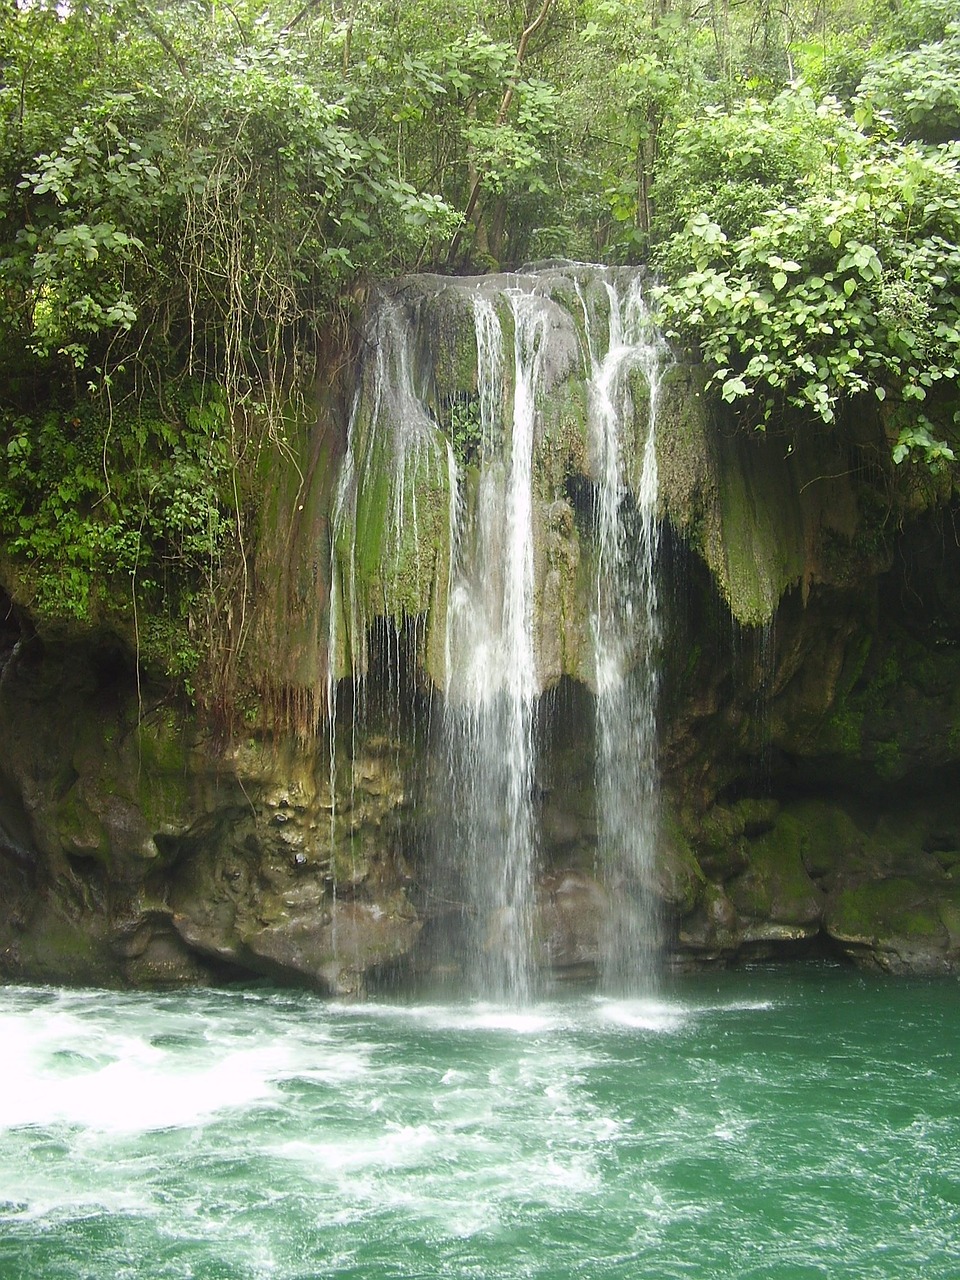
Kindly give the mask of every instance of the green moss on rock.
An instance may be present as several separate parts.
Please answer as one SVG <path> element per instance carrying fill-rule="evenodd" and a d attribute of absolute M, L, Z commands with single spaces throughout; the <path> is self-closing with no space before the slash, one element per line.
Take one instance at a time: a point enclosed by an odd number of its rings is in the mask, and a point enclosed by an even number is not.
<path fill-rule="evenodd" d="M 775 826 L 747 844 L 748 868 L 729 884 L 728 892 L 739 913 L 748 919 L 808 927 L 818 925 L 822 913 L 823 897 L 804 866 L 805 825 L 793 814 L 786 812 L 779 814 Z"/>
<path fill-rule="evenodd" d="M 707 888 L 707 880 L 691 845 L 685 837 L 680 823 L 669 811 L 664 816 L 657 870 L 658 892 L 666 904 L 681 917 L 689 915 L 697 909 Z"/>
<path fill-rule="evenodd" d="M 419 364 L 430 366 L 433 406 L 439 418 L 442 406 L 460 398 L 476 394 L 478 375 L 474 312 L 471 299 L 454 289 L 442 289 L 431 297 L 429 308 L 419 307 L 419 314 L 424 322 L 417 326 L 421 347 L 418 353 Z"/>
<path fill-rule="evenodd" d="M 790 806 L 789 819 L 800 828 L 800 853 L 805 868 L 810 876 L 819 879 L 827 876 L 841 868 L 856 868 L 861 865 L 866 837 L 847 811 L 838 805 L 824 800 L 807 800 Z"/>
<path fill-rule="evenodd" d="M 930 886 L 905 877 L 891 877 L 881 880 L 873 880 L 857 885 L 847 885 L 830 896 L 825 918 L 827 930 L 838 941 L 873 947 L 889 946 L 899 940 L 929 941 L 940 936 L 944 929 L 936 894 Z"/>
<path fill-rule="evenodd" d="M 823 723 L 821 742 L 824 751 L 841 756 L 855 759 L 860 757 L 862 746 L 863 724 L 863 713 L 848 705 L 844 704 L 837 707 L 831 716 Z"/>

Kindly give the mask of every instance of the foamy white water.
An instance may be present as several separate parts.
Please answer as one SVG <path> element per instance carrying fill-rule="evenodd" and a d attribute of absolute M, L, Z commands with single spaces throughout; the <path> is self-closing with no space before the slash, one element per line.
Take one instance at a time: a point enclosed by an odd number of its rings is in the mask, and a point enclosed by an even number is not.
<path fill-rule="evenodd" d="M 946 985 L 875 983 L 835 969 L 677 981 L 656 999 L 589 997 L 538 1003 L 526 1009 L 487 1003 L 332 1005 L 306 994 L 257 990 L 157 995 L 0 988 L 0 1275 L 4 1280 L 131 1277 L 247 1280 L 385 1276 L 405 1280 L 474 1275 L 485 1280 L 713 1276 L 738 1280 L 853 1275 L 871 1280 L 953 1280 L 960 1229 L 960 1125 L 954 1100 L 960 1033 Z"/>
<path fill-rule="evenodd" d="M 533 982 L 531 943 L 537 839 L 533 808 L 536 755 L 534 717 L 539 688 L 534 638 L 534 550 L 532 472 L 538 396 L 548 328 L 547 300 L 529 288 L 510 290 L 507 296 L 513 319 L 513 404 L 504 405 L 504 354 L 501 324 L 491 298 L 479 291 L 473 298 L 477 350 L 481 432 L 480 474 L 474 510 L 460 512 L 454 540 L 456 550 L 447 618 L 447 667 L 443 721 L 449 824 L 462 866 L 472 954 L 466 966 L 478 993 L 522 1004 L 530 999 Z"/>

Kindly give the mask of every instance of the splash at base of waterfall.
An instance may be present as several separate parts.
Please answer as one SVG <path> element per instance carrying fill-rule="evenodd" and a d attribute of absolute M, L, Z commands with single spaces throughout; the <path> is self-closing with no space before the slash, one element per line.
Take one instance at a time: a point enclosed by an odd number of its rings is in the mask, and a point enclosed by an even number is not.
<path fill-rule="evenodd" d="M 0 987 L 5 1088 L 0 1095 L 0 1272 L 6 1279 L 335 1280 L 379 1276 L 397 1280 L 485 1280 L 721 1276 L 733 1280 L 855 1276 L 864 1280 L 955 1280 L 960 1137 L 955 1066 L 960 1050 L 955 986 L 941 981 L 900 984 L 843 969 L 816 966 L 674 980 L 656 999 L 567 998 L 523 1009 L 486 1004 L 347 1004 L 263 988 L 159 993 Z"/>

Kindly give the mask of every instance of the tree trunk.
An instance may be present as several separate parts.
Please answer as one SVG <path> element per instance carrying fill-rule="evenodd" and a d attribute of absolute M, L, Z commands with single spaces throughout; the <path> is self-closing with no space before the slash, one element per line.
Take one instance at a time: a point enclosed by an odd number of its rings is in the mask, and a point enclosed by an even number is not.
<path fill-rule="evenodd" d="M 547 19 L 553 0 L 544 0 L 537 15 L 522 32 L 518 45 L 513 73 L 505 89 L 495 122 L 496 127 L 502 125 L 505 121 L 514 97 L 517 78 L 528 49 L 530 39 L 540 29 Z M 457 258 L 465 227 L 474 219 L 484 175 L 478 171 L 474 179 L 463 217 L 463 222 L 453 238 L 448 255 L 448 265 L 452 265 Z"/>

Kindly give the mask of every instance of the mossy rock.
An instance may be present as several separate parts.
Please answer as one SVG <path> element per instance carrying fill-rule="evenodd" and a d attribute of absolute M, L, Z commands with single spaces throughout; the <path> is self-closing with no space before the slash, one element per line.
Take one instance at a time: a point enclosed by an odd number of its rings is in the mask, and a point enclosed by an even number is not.
<path fill-rule="evenodd" d="M 538 677 L 543 688 L 553 687 L 565 675 L 583 679 L 583 664 L 592 650 L 590 643 L 589 618 L 582 571 L 583 552 L 572 506 L 561 497 L 551 503 L 536 503 L 534 515 L 534 616 L 537 626 L 536 641 Z"/>
<path fill-rule="evenodd" d="M 54 821 L 60 849 L 70 856 L 91 859 L 103 866 L 109 866 L 111 854 L 109 836 L 101 820 L 86 802 L 79 787 L 73 786 L 56 807 Z"/>
<path fill-rule="evenodd" d="M 758 627 L 770 622 L 783 596 L 798 584 L 805 596 L 812 581 L 832 581 L 825 555 L 830 541 L 849 549 L 862 524 L 846 435 L 839 427 L 823 433 L 814 429 L 756 432 L 733 419 L 709 414 L 699 371 L 684 370 L 681 365 L 663 390 L 657 441 L 664 514 L 709 568 L 718 590 L 739 623 Z"/>
<path fill-rule="evenodd" d="M 862 712 L 844 702 L 837 706 L 833 712 L 822 724 L 819 735 L 819 746 L 824 753 L 851 759 L 859 759 L 862 753 L 864 716 Z"/>
<path fill-rule="evenodd" d="M 450 478 L 446 449 L 439 429 L 425 435 L 398 457 L 386 424 L 369 425 L 374 439 L 363 449 L 364 465 L 356 480 L 353 519 L 344 520 L 336 532 L 336 596 L 339 601 L 338 652 L 331 656 L 338 676 L 362 673 L 366 668 L 366 631 L 377 617 L 391 619 L 398 627 L 410 618 L 429 617 L 431 628 L 443 627 L 450 565 Z"/>
<path fill-rule="evenodd" d="M 571 477 L 587 474 L 588 437 L 587 426 L 588 410 L 586 384 L 579 377 L 563 380 L 553 391 L 542 408 L 542 428 L 534 443 L 533 476 L 534 490 L 541 501 L 551 502 L 566 495 L 566 483 Z"/>
<path fill-rule="evenodd" d="M 80 984 L 116 985 L 122 977 L 119 965 L 100 935 L 106 924 L 106 920 L 92 920 L 88 918 L 73 918 L 59 909 L 53 898 L 40 903 L 18 945 L 18 972 L 32 981 Z"/>
<path fill-rule="evenodd" d="M 252 566 L 254 582 L 248 614 L 250 626 L 240 659 L 242 692 L 236 693 L 238 721 L 254 728 L 264 728 L 275 719 L 296 719 L 305 729 L 316 724 L 326 679 L 331 581 L 330 524 L 340 456 L 343 410 L 326 386 L 318 385 L 311 400 L 284 417 L 285 435 L 280 440 L 272 436 L 263 444 L 258 473 L 261 495 L 258 505 Z"/>
<path fill-rule="evenodd" d="M 420 322 L 417 327 L 419 343 L 416 362 L 422 367 L 429 366 L 431 375 L 431 399 L 438 418 L 442 417 L 442 407 L 462 397 L 474 395 L 477 391 L 478 373 L 474 311 L 470 299 L 462 292 L 448 288 L 444 288 L 430 298 L 430 307 L 418 306 L 417 311 Z"/>
<path fill-rule="evenodd" d="M 721 887 L 708 881 L 704 886 L 700 901 L 695 911 L 681 921 L 677 941 L 682 951 L 707 959 L 729 958 L 737 953 L 742 941 L 736 909 Z"/>
<path fill-rule="evenodd" d="M 729 895 L 744 920 L 768 922 L 777 925 L 798 926 L 815 933 L 823 912 L 823 896 L 807 872 L 803 858 L 806 830 L 804 824 L 790 813 L 782 813 L 769 831 L 745 844 L 749 867 L 726 887 Z"/>
<path fill-rule="evenodd" d="M 744 871 L 750 863 L 745 836 L 754 836 L 770 828 L 775 822 L 779 806 L 774 799 L 744 798 L 730 806 L 719 804 L 713 806 L 699 821 L 693 842 L 701 865 L 712 880 L 725 881 Z"/>
<path fill-rule="evenodd" d="M 657 891 L 667 907 L 681 918 L 690 915 L 696 910 L 704 895 L 707 883 L 706 877 L 692 847 L 685 837 L 679 822 L 668 812 L 664 817 L 656 871 Z"/>
<path fill-rule="evenodd" d="M 800 580 L 804 569 L 804 537 L 800 514 L 788 471 L 766 442 L 760 443 L 739 437 L 723 441 L 719 471 L 719 526 L 711 564 L 733 614 L 742 624 L 759 625 L 769 620 L 786 589 Z"/>
<path fill-rule="evenodd" d="M 192 768 L 189 756 L 187 727 L 171 709 L 162 708 L 141 720 L 136 732 L 137 769 L 134 776 L 136 801 L 148 827 L 155 832 L 181 827 L 188 822 L 194 805 L 191 782 Z"/>
<path fill-rule="evenodd" d="M 951 943 L 960 915 L 960 890 L 903 877 L 896 876 L 842 887 L 829 896 L 825 913 L 825 927 L 830 936 L 846 947 L 854 958 L 894 970 L 937 971 L 957 959 L 955 944 L 951 955 Z"/>
<path fill-rule="evenodd" d="M 665 515 L 676 529 L 684 533 L 693 547 L 702 553 L 705 515 L 715 507 L 717 478 L 714 464 L 713 431 L 707 415 L 707 402 L 703 390 L 703 378 L 695 367 L 678 363 L 666 370 L 661 381 L 656 441 L 659 481 L 659 500 Z M 630 483 L 636 488 L 640 479 L 637 459 Z"/>
<path fill-rule="evenodd" d="M 857 869 L 864 864 L 867 838 L 848 812 L 840 806 L 827 801 L 809 800 L 790 806 L 788 819 L 799 827 L 801 859 L 808 874 L 817 879 L 824 878 L 841 869 Z"/>

